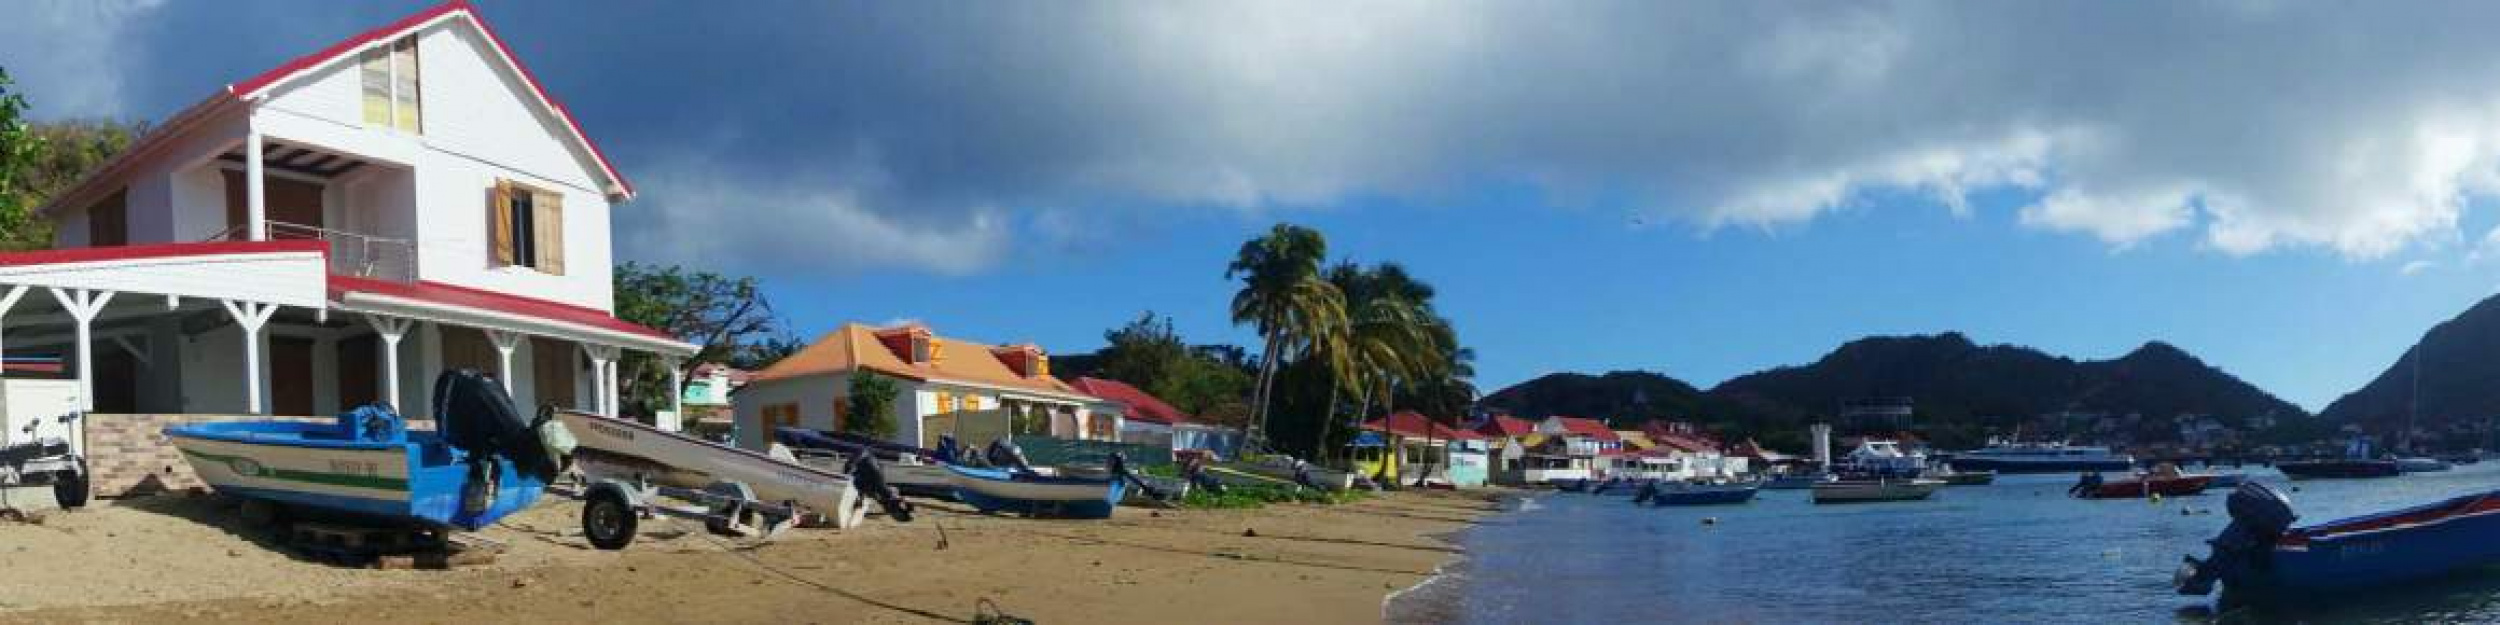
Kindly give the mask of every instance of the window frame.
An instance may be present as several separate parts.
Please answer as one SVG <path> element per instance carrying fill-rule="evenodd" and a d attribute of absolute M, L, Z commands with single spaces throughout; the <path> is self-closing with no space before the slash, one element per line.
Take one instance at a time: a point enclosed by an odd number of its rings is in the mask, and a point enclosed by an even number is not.
<path fill-rule="evenodd" d="M 365 125 L 422 136 L 424 124 L 423 71 L 418 35 L 412 34 L 385 42 L 376 43 L 359 54 L 357 66 L 359 77 L 359 116 Z M 381 65 L 379 91 L 381 120 L 373 119 L 368 99 L 374 97 L 376 74 L 370 66 L 377 62 Z M 401 76 L 403 62 L 411 76 Z M 407 110 L 403 124 L 403 103 Z"/>

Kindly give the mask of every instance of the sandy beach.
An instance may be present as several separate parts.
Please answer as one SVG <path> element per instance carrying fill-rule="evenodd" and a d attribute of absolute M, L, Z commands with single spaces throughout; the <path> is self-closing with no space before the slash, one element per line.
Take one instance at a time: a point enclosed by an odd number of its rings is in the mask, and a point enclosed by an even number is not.
<path fill-rule="evenodd" d="M 1421 582 L 1459 551 L 1441 538 L 1500 508 L 1500 492 L 1400 492 L 1339 506 L 1279 505 L 1257 510 L 1121 510 L 1108 521 L 1062 521 L 983 516 L 952 504 L 924 502 L 919 520 L 901 525 L 879 517 L 854 530 L 794 530 L 769 543 L 749 544 L 711 536 L 691 522 L 648 520 L 640 540 L 622 553 L 593 550 L 579 535 L 577 503 L 554 499 L 478 534 L 508 546 L 492 564 L 440 571 L 355 569 L 299 559 L 255 531 L 243 531 L 230 501 L 207 495 L 168 495 L 103 505 L 26 524 L 0 525 L 0 556 L 30 569 L 0 588 L 0 620 L 11 622 L 189 622 L 318 623 L 355 622 L 677 622 L 910 623 L 968 621 L 985 598 L 1009 614 L 1046 623 L 1291 622 L 1295 623 L 1379 623 L 1385 596 Z"/>

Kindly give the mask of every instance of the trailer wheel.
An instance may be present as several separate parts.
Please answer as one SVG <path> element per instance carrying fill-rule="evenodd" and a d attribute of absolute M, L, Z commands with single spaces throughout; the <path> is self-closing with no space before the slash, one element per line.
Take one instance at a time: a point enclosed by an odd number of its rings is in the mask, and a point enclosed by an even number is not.
<path fill-rule="evenodd" d="M 593 488 L 588 495 L 582 518 L 584 534 L 593 546 L 602 550 L 620 550 L 630 544 L 636 535 L 639 516 L 635 508 L 619 490 L 611 488 Z"/>
<path fill-rule="evenodd" d="M 744 483 L 732 481 L 718 481 L 706 486 L 702 491 L 715 497 L 705 521 L 706 529 L 716 535 L 739 537 L 749 534 L 759 515 L 750 507 L 755 500 L 754 491 Z"/>

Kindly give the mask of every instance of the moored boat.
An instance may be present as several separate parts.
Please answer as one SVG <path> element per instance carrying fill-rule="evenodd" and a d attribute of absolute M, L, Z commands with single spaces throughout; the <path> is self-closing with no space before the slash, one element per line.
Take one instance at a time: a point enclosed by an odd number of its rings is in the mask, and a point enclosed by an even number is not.
<path fill-rule="evenodd" d="M 442 428 L 436 431 L 408 431 L 399 415 L 378 404 L 350 411 L 333 422 L 267 420 L 200 423 L 167 427 L 164 432 L 202 480 L 217 492 L 282 506 L 351 516 L 386 524 L 476 530 L 533 504 L 566 461 L 564 426 L 542 417 L 534 422 L 521 418 L 499 384 L 473 371 L 453 371 L 439 378 L 434 412 Z"/>
<path fill-rule="evenodd" d="M 1816 484 L 1812 487 L 1814 502 L 1819 504 L 1877 502 L 1921 500 L 1929 498 L 1944 485 L 1943 481 L 1924 479 L 1885 479 L 1881 480 L 1846 480 Z"/>
<path fill-rule="evenodd" d="M 2253 481 L 2236 489 L 2226 503 L 2232 522 L 2213 540 L 2207 558 L 2188 557 L 2172 581 L 2180 594 L 2208 595 L 2219 581 L 2225 604 L 2346 600 L 2395 584 L 2500 564 L 2500 491 L 2477 492 L 2434 503 L 2302 527 L 2291 527 L 2297 519 L 2286 496 Z"/>
<path fill-rule="evenodd" d="M 2452 466 L 2448 463 L 2438 459 L 2427 457 L 2403 457 L 2394 459 L 2400 473 L 2438 472 L 2451 470 Z"/>
<path fill-rule="evenodd" d="M 2402 473 L 2396 462 L 2391 460 L 2361 459 L 2325 459 L 2281 462 L 2276 464 L 2276 468 L 2290 478 L 2296 480 L 2321 479 L 2353 479 L 2395 477 Z"/>
<path fill-rule="evenodd" d="M 946 463 L 945 468 L 953 475 L 958 499 L 983 512 L 1012 512 L 1035 516 L 1050 516 L 1072 518 L 1108 518 L 1125 493 L 1125 482 L 1117 479 L 1094 479 L 1075 477 L 1052 477 L 1006 469 L 968 467 Z"/>
<path fill-rule="evenodd" d="M 1993 471 L 1961 471 L 1955 469 L 1947 463 L 1936 463 L 1922 477 L 1943 481 L 1947 486 L 1979 486 L 1992 484 L 1998 474 Z"/>
<path fill-rule="evenodd" d="M 1994 471 L 2001 474 L 2048 473 L 2075 473 L 2097 471 L 2123 471 L 2132 468 L 2134 461 L 2131 456 L 2114 452 L 2109 447 L 2072 445 L 2062 442 L 2020 442 L 1998 439 L 1979 449 L 1956 453 L 1948 462 L 1954 469 L 1964 471 Z"/>
<path fill-rule="evenodd" d="M 1819 484 L 1835 481 L 1835 477 L 1827 473 L 1819 472 L 1778 474 L 1770 477 L 1762 483 L 1761 488 L 1767 490 L 1803 490 L 1810 489 Z"/>
<path fill-rule="evenodd" d="M 2069 494 L 2078 498 L 2096 499 L 2147 498 L 2154 496 L 2173 497 L 2200 494 L 2210 486 L 2215 477 L 2207 475 L 2153 474 L 2139 475 L 2112 481 L 2100 481 L 2097 474 L 2088 474 L 2069 490 Z"/>
<path fill-rule="evenodd" d="M 2246 473 L 2223 473 L 2209 474 L 2213 478 L 2207 488 L 2225 490 L 2234 489 L 2246 481 L 2248 477 Z"/>
<path fill-rule="evenodd" d="M 1707 505 L 1739 504 L 1748 502 L 1754 498 L 1760 488 L 1758 484 L 1697 484 L 1682 482 L 1662 482 L 1642 486 L 1642 494 L 1651 505 L 1661 507 Z"/>

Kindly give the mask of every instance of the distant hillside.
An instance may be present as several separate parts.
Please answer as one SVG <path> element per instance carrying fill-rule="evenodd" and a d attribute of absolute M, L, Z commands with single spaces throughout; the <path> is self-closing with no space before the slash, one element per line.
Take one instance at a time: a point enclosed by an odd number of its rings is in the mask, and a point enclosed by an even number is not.
<path fill-rule="evenodd" d="M 1846 343 L 1812 364 L 1774 368 L 1731 379 L 1705 392 L 1660 374 L 1617 372 L 1598 377 L 1557 373 L 1494 393 L 1483 403 L 1531 416 L 1556 413 L 1591 416 L 1632 415 L 1623 426 L 1659 416 L 1701 420 L 1716 426 L 1782 438 L 1812 421 L 1832 418 L 1845 402 L 1878 397 L 1914 398 L 1919 428 L 1965 442 L 1989 428 L 2009 429 L 2041 414 L 2070 410 L 2119 414 L 2139 413 L 2149 418 L 2141 434 L 2158 437 L 2169 428 L 2166 418 L 2185 413 L 2209 414 L 2232 419 L 2272 414 L 2280 418 L 2307 417 L 2307 412 L 2169 345 L 2155 341 L 2115 360 L 2078 361 L 2015 345 L 1977 345 L 1958 332 L 1937 335 L 1872 337 Z M 1636 393 L 1648 397 L 1650 409 L 1639 414 L 1622 410 Z"/>
<path fill-rule="evenodd" d="M 2477 424 L 2500 414 L 2500 357 L 2500 300 L 2500 296 L 2484 300 L 2455 317 L 2430 329 L 2417 343 L 2365 386 L 2336 400 L 2320 413 L 2328 419 L 2360 423 L 2373 432 L 2388 434 L 2400 429 L 2413 408 L 2415 378 L 2413 355 L 2420 354 L 2419 397 L 2419 424 L 2426 429 L 2441 429 L 2452 425 Z"/>

